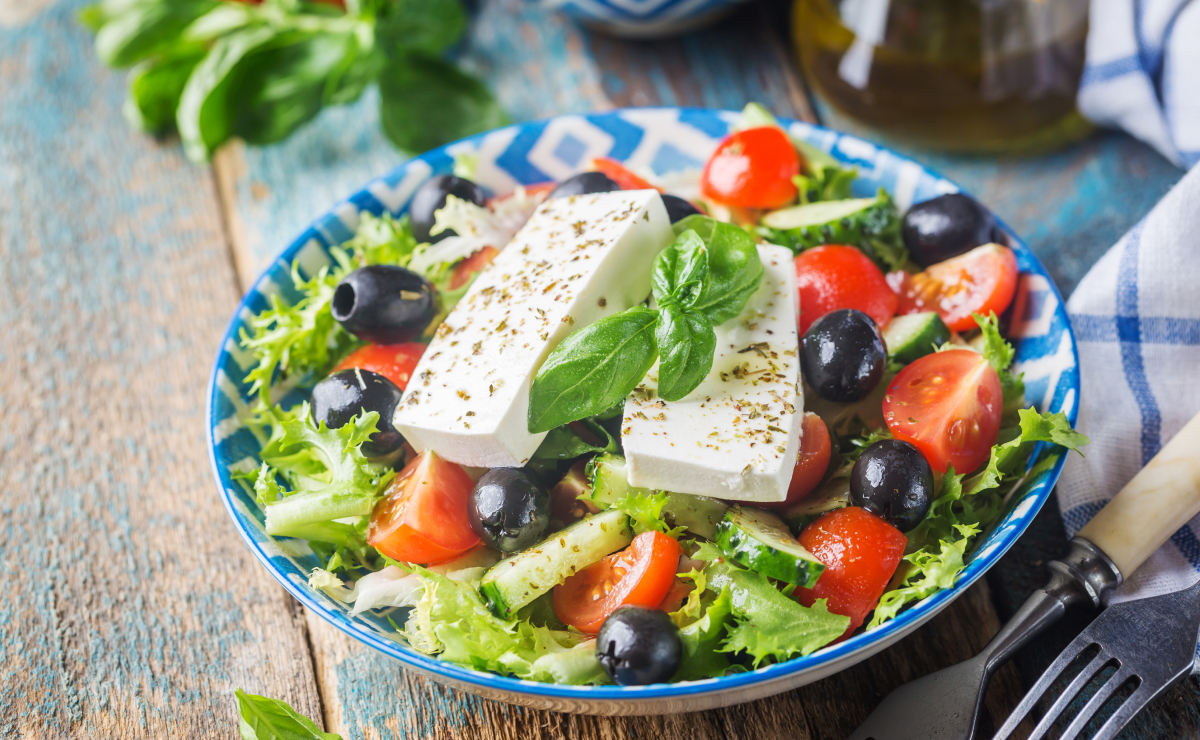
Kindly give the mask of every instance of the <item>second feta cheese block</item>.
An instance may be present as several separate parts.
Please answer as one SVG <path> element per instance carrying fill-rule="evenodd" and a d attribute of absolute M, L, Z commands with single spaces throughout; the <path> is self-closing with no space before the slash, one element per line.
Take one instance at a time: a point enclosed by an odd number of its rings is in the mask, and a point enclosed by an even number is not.
<path fill-rule="evenodd" d="M 546 435 L 528 432 L 527 417 L 531 381 L 550 352 L 571 332 L 644 301 L 650 292 L 654 259 L 674 238 L 662 199 L 655 190 L 609 192 L 547 200 L 476 280 L 438 329 L 419 363 L 394 418 L 395 426 L 418 451 L 432 449 L 444 458 L 463 465 L 481 467 L 521 466 L 527 463 Z"/>
<path fill-rule="evenodd" d="M 765 269 L 760 286 L 740 315 L 715 328 L 717 341 L 712 371 L 691 394 L 675 402 L 664 401 L 656 395 L 657 365 L 626 401 L 622 427 L 622 441 L 628 463 L 630 485 L 742 501 L 777 502 L 785 499 L 798 454 L 803 413 L 796 316 L 797 292 L 793 255 L 787 248 L 765 245 L 757 247 Z"/>

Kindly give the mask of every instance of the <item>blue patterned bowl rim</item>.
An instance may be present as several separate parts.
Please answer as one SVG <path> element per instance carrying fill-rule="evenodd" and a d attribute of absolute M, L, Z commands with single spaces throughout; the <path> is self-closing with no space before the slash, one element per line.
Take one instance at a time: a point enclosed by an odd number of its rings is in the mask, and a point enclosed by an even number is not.
<path fill-rule="evenodd" d="M 702 161 L 675 148 L 673 142 L 707 136 L 714 146 L 739 113 L 697 108 L 625 108 L 597 114 L 560 116 L 517 124 L 446 145 L 409 160 L 317 218 L 275 260 L 242 299 L 229 324 L 214 363 L 206 402 L 207 437 L 213 473 L 223 502 L 241 536 L 259 560 L 294 598 L 352 637 L 408 665 L 445 678 L 487 689 L 555 699 L 618 700 L 623 698 L 656 699 L 719 692 L 764 683 L 814 669 L 874 645 L 924 621 L 980 578 L 1016 542 L 1046 500 L 1066 460 L 1061 448 L 1041 444 L 1030 463 L 1041 470 L 1025 479 L 1003 519 L 977 544 L 971 560 L 954 587 L 934 594 L 880 627 L 806 656 L 744 673 L 692 682 L 633 687 L 555 685 L 517 679 L 460 667 L 414 651 L 385 633 L 391 629 L 385 620 L 351 618 L 343 607 L 307 585 L 307 570 L 288 554 L 308 548 L 302 541 L 266 538 L 252 500 L 231 477 L 229 465 L 254 454 L 245 438 L 251 436 L 235 424 L 241 397 L 245 358 L 236 343 L 245 319 L 266 305 L 266 295 L 282 291 L 286 296 L 293 259 L 309 269 L 318 266 L 326 245 L 343 243 L 353 232 L 359 211 L 402 213 L 414 188 L 432 174 L 450 171 L 455 152 L 477 151 L 494 176 L 525 184 L 549 180 L 547 152 L 558 152 L 560 165 L 571 167 L 566 135 L 551 149 L 543 137 L 551 130 L 565 131 L 578 142 L 600 132 L 607 135 L 608 149 L 598 153 L 649 166 L 660 174 Z M 1078 353 L 1061 294 L 1038 259 L 1003 222 L 1023 275 L 1016 300 L 1021 313 L 1012 323 L 1023 332 L 1017 345 L 1017 368 L 1025 372 L 1030 397 L 1044 410 L 1064 411 L 1073 425 L 1077 417 L 1079 388 Z M 859 168 L 859 193 L 872 194 L 877 186 L 887 186 L 902 208 L 942 193 L 961 191 L 954 183 L 903 156 L 865 140 L 816 125 L 782 119 L 789 132 Z M 648 137 L 660 145 L 653 155 L 642 147 Z"/>

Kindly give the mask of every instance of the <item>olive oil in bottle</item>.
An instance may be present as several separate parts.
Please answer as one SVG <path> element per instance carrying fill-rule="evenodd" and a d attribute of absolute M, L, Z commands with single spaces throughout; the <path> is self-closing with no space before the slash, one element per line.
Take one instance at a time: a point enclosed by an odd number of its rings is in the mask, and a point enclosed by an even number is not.
<path fill-rule="evenodd" d="M 871 126 L 921 146 L 959 152 L 1014 152 L 1048 149 L 1082 137 L 1090 128 L 1074 107 L 1083 66 L 1087 23 L 1087 0 L 796 0 L 792 19 L 795 42 L 806 77 L 822 97 L 840 111 Z"/>

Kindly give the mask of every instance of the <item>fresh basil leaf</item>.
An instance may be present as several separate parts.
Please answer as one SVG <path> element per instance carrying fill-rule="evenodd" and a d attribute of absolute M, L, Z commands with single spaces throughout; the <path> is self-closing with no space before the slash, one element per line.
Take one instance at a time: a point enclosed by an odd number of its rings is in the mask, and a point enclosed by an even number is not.
<path fill-rule="evenodd" d="M 205 54 L 205 49 L 196 49 L 141 62 L 129 73 L 128 94 L 123 110 L 126 119 L 134 126 L 149 133 L 161 133 L 174 128 L 177 108 L 181 95 L 189 77 Z"/>
<path fill-rule="evenodd" d="M 466 14 L 459 0 L 407 0 L 403 3 L 392 3 L 388 11 L 378 19 L 377 35 L 385 49 L 421 52 L 430 55 L 441 54 L 461 37 L 466 25 Z"/>
<path fill-rule="evenodd" d="M 567 460 L 590 454 L 619 453 L 621 449 L 619 440 L 600 424 L 592 419 L 582 420 L 587 428 L 604 446 L 593 444 L 585 440 L 568 424 L 552 429 L 534 454 L 533 458 L 542 459 Z"/>
<path fill-rule="evenodd" d="M 379 80 L 381 97 L 381 120 L 385 133 L 396 146 L 407 152 L 424 151 L 470 135 L 505 125 L 509 120 L 483 83 L 441 59 L 421 54 L 410 53 L 394 58 L 383 71 Z"/>
<path fill-rule="evenodd" d="M 675 233 L 679 234 L 693 229 L 708 248 L 708 271 L 700 295 L 691 308 L 706 314 L 715 327 L 738 315 L 759 286 L 764 270 L 752 237 L 740 228 L 705 216 L 692 215 L 674 224 Z"/>
<path fill-rule="evenodd" d="M 276 31 L 269 27 L 254 27 L 240 30 L 217 40 L 189 78 L 182 95 L 177 113 L 177 126 L 187 155 L 195 161 L 206 161 L 218 146 L 234 135 L 237 118 L 238 84 L 239 72 L 244 70 L 242 63 L 256 51 L 278 41 Z"/>
<path fill-rule="evenodd" d="M 528 415 L 528 429 L 534 433 L 548 431 L 561 425 L 606 411 L 628 395 L 642 380 L 658 356 L 655 335 L 657 311 L 639 306 L 600 320 L 568 336 L 550 355 L 541 367 L 531 387 Z"/>
<path fill-rule="evenodd" d="M 220 3 L 209 0 L 152 0 L 131 4 L 112 14 L 101 9 L 94 18 L 101 16 L 106 19 L 97 34 L 95 41 L 96 52 L 101 61 L 112 67 L 127 67 L 161 52 L 173 50 L 179 43 L 182 32 L 193 22 L 206 13 L 218 7 Z"/>
<path fill-rule="evenodd" d="M 261 696 L 247 694 L 239 688 L 235 693 L 238 702 L 239 714 L 239 730 L 243 740 L 343 740 L 339 734 L 323 732 L 311 719 L 300 714 L 283 701 Z"/>
<path fill-rule="evenodd" d="M 708 257 L 704 243 L 695 232 L 688 230 L 679 235 L 675 241 L 656 258 L 652 281 L 653 295 L 660 304 L 672 299 L 687 308 L 693 305 L 700 294 L 702 283 L 708 272 Z"/>
<path fill-rule="evenodd" d="M 692 310 L 686 310 L 673 303 L 660 307 L 656 335 L 659 351 L 658 395 L 666 401 L 675 401 L 681 399 L 693 391 L 705 379 L 712 367 L 716 341 L 712 323 L 705 314 Z"/>
<path fill-rule="evenodd" d="M 373 75 L 358 75 L 348 94 L 341 91 L 342 77 L 358 63 L 370 64 L 370 51 L 361 49 L 355 34 L 326 32 L 302 35 L 289 34 L 245 59 L 236 87 L 236 121 L 233 133 L 254 144 L 265 144 L 281 140 L 316 116 L 325 104 L 348 102 L 362 93 L 363 88 Z"/>

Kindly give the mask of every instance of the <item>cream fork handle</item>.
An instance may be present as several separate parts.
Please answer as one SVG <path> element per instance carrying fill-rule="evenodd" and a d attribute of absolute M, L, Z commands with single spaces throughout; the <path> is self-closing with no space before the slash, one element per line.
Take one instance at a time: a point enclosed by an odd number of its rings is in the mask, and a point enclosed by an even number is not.
<path fill-rule="evenodd" d="M 1160 451 L 1080 532 L 1079 536 L 1098 546 L 1116 565 L 1125 579 L 1176 531 L 1200 512 L 1200 414 L 1196 414 Z"/>

